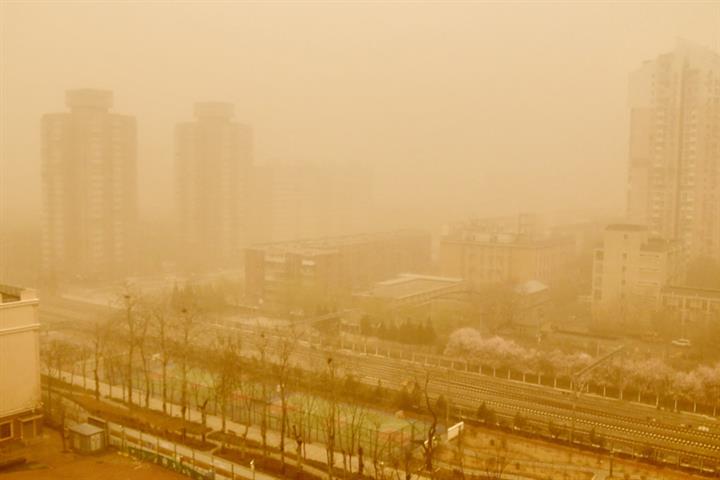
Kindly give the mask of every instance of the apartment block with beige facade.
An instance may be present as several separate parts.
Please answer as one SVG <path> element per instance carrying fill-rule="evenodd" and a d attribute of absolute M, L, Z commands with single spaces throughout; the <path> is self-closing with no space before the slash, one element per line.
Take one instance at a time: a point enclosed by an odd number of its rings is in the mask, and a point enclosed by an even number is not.
<path fill-rule="evenodd" d="M 132 270 L 137 219 L 136 124 L 134 117 L 109 113 L 113 103 L 113 92 L 102 90 L 82 89 L 68 91 L 65 99 L 70 112 L 47 114 L 42 119 L 42 176 L 43 198 L 42 239 L 42 266 L 44 277 L 49 280 L 90 279 L 124 275 Z"/>
<path fill-rule="evenodd" d="M 176 195 L 180 242 L 186 264 L 191 267 L 225 265 L 242 262 L 242 247 L 248 243 L 247 223 L 248 203 L 250 195 L 249 178 L 253 152 L 252 132 L 250 127 L 234 120 L 234 105 L 222 102 L 201 102 L 194 105 L 194 121 L 180 123 L 175 129 Z"/>
<path fill-rule="evenodd" d="M 629 222 L 648 225 L 650 234 L 670 239 L 677 239 L 690 257 L 709 256 L 720 260 L 720 55 L 716 52 L 680 41 L 675 50 L 648 61 L 631 74 L 629 102 L 630 110 L 629 181 L 627 212 Z"/>
<path fill-rule="evenodd" d="M 603 246 L 594 251 L 592 303 L 596 306 L 613 306 L 636 301 L 645 302 L 649 305 L 654 305 L 663 287 L 669 284 L 681 281 L 684 269 L 684 258 L 681 245 L 677 242 L 665 240 L 652 235 L 649 227 L 633 224 L 614 224 L 606 227 L 603 238 Z"/>
<path fill-rule="evenodd" d="M 37 296 L 33 290 L 4 285 L 0 285 L 0 445 L 13 439 L 27 441 L 37 437 L 42 431 L 39 337 L 38 302 Z"/>

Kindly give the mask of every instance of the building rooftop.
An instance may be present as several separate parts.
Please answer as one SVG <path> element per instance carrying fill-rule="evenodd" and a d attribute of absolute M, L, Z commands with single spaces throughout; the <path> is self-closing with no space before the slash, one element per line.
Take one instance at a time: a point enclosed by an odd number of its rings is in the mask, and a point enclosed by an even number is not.
<path fill-rule="evenodd" d="M 0 304 L 12 303 L 27 300 L 37 300 L 37 295 L 35 290 L 26 288 L 0 284 Z"/>
<path fill-rule="evenodd" d="M 340 236 L 268 243 L 254 245 L 249 247 L 248 250 L 256 250 L 263 251 L 270 254 L 274 253 L 278 254 L 293 253 L 309 256 L 325 254 L 336 251 L 342 247 L 347 246 L 374 243 L 374 242 L 418 236 L 430 236 L 426 232 L 419 230 L 398 230 L 398 231 Z"/>
<path fill-rule="evenodd" d="M 194 105 L 194 115 L 198 118 L 217 118 L 230 119 L 234 114 L 234 106 L 232 103 L 220 102 L 199 102 Z"/>
<path fill-rule="evenodd" d="M 113 103 L 113 94 L 111 90 L 87 89 L 80 89 L 70 90 L 66 92 L 66 104 L 70 109 L 83 108 L 101 109 L 106 110 L 112 107 Z"/>
<path fill-rule="evenodd" d="M 356 294 L 356 296 L 398 300 L 418 295 L 441 291 L 452 287 L 456 287 L 462 284 L 462 279 L 450 277 L 441 277 L 413 274 L 402 274 L 394 278 L 384 281 L 376 283 L 371 289 Z"/>
<path fill-rule="evenodd" d="M 640 232 L 648 230 L 647 226 L 636 224 L 611 224 L 606 227 L 606 230 L 611 231 L 625 231 Z"/>
<path fill-rule="evenodd" d="M 707 298 L 720 298 L 720 289 L 714 289 L 689 286 L 669 285 L 662 288 L 662 293 L 673 294 L 687 296 L 693 296 Z"/>
<path fill-rule="evenodd" d="M 545 284 L 537 280 L 531 280 L 526 282 L 519 284 L 515 286 L 515 291 L 520 294 L 524 294 L 528 295 L 548 290 L 549 287 Z"/>
<path fill-rule="evenodd" d="M 641 251 L 656 252 L 664 252 L 672 249 L 678 245 L 677 242 L 669 241 L 659 238 L 651 238 L 641 246 Z"/>
<path fill-rule="evenodd" d="M 470 231 L 456 231 L 443 236 L 442 241 L 447 242 L 463 242 L 476 244 L 499 245 L 503 245 L 517 247 L 539 247 L 556 245 L 571 241 L 568 237 L 553 237 L 549 236 L 535 237 L 523 234 L 509 233 L 481 233 Z"/>
<path fill-rule="evenodd" d="M 89 436 L 101 433 L 104 433 L 104 430 L 96 426 L 86 423 L 78 424 L 69 427 L 69 430 L 75 433 L 85 436 Z"/>

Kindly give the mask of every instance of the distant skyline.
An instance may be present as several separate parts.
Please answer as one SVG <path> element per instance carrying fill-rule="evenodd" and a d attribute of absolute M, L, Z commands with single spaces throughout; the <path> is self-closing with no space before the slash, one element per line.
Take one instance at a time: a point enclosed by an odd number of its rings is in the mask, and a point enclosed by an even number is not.
<path fill-rule="evenodd" d="M 394 211 L 407 211 L 435 218 L 455 219 L 470 214 L 500 214 L 519 210 L 591 208 L 623 212 L 627 182 L 628 124 L 627 91 L 629 74 L 643 62 L 672 49 L 678 36 L 720 51 L 720 2 L 607 4 L 371 3 L 145 3 L 3 2 L 0 8 L 0 209 L 3 225 L 40 222 L 40 119 L 42 114 L 63 111 L 65 89 L 90 87 L 113 90 L 116 112 L 138 117 L 140 215 L 146 219 L 167 215 L 173 208 L 173 127 L 190 116 L 194 102 L 212 100 L 234 102 L 237 120 L 253 127 L 257 163 L 281 162 L 358 163 L 374 169 L 376 200 Z"/>

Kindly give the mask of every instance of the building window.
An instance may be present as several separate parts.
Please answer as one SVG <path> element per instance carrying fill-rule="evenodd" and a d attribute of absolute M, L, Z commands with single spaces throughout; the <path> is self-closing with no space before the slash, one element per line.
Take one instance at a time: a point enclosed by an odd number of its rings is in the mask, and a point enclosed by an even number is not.
<path fill-rule="evenodd" d="M 12 436 L 12 421 L 9 421 L 4 423 L 0 424 L 0 441 L 6 440 L 11 438 Z"/>

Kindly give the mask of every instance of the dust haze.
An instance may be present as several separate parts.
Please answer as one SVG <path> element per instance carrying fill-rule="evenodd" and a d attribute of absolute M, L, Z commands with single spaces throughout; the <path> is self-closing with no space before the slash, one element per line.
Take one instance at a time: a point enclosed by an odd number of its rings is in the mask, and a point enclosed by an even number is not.
<path fill-rule="evenodd" d="M 138 117 L 140 214 L 151 219 L 172 212 L 173 125 L 191 117 L 194 101 L 215 100 L 235 103 L 237 120 L 253 125 L 256 145 L 255 163 L 276 162 L 359 163 L 374 169 L 376 198 L 387 215 L 397 210 L 396 220 L 424 224 L 471 214 L 574 207 L 617 210 L 623 207 L 628 115 L 626 105 L 628 72 L 642 61 L 672 47 L 678 36 L 706 46 L 718 45 L 718 13 L 716 4 L 641 3 L 625 5 L 452 3 L 448 4 L 278 3 L 164 3 L 4 2 L 2 13 L 2 118 L 3 218 L 15 225 L 37 218 L 40 207 L 38 120 L 43 113 L 62 109 L 64 90 L 83 87 L 111 89 L 116 98 L 114 111 Z M 423 214 L 414 213 L 422 200 Z"/>
<path fill-rule="evenodd" d="M 122 460 L 92 463 L 61 452 L 96 453 L 119 450 L 196 478 L 271 479 L 639 478 L 678 479 L 720 474 L 720 2 L 621 2 L 181 1 L 0 1 L 0 474 L 33 468 L 41 475 L 95 479 L 98 468 L 123 470 Z"/>

